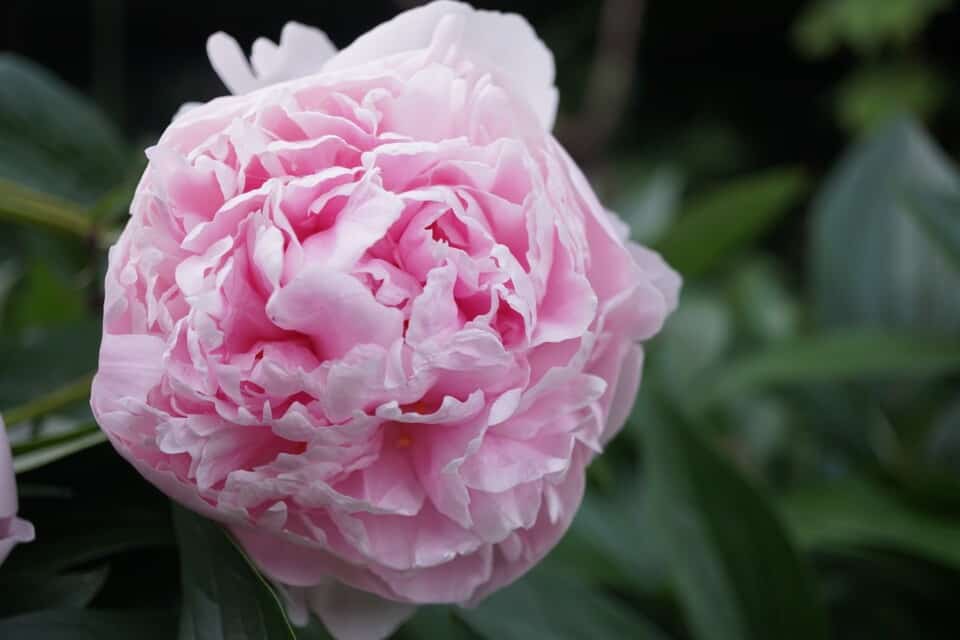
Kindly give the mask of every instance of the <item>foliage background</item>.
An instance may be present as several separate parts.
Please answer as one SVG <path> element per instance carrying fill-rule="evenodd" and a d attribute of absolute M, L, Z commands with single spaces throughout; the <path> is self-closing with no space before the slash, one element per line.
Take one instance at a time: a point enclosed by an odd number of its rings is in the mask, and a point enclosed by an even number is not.
<path fill-rule="evenodd" d="M 562 99 L 558 136 L 588 170 L 605 200 L 631 223 L 635 238 L 659 248 L 687 277 L 681 308 L 648 352 L 644 386 L 629 426 L 591 470 L 587 501 L 567 537 L 541 568 L 475 610 L 427 607 L 398 634 L 404 638 L 955 638 L 953 601 L 960 588 L 960 295 L 960 178 L 950 157 L 960 153 L 960 6 L 949 0 L 704 1 L 477 2 L 526 14 L 556 55 Z M 321 26 L 340 46 L 412 2 L 230 1 L 93 0 L 54 4 L 7 0 L 0 11 L 0 120 L 0 402 L 14 446 L 23 515 L 37 524 L 38 540 L 18 548 L 0 570 L 0 638 L 292 638 L 275 595 L 217 528 L 176 511 L 104 445 L 85 405 L 88 375 L 95 367 L 104 249 L 119 226 L 148 146 L 182 102 L 217 96 L 223 90 L 203 56 L 205 37 L 222 28 L 248 46 L 259 34 L 275 38 L 288 18 Z M 322 638 L 316 625 L 297 637 Z"/>

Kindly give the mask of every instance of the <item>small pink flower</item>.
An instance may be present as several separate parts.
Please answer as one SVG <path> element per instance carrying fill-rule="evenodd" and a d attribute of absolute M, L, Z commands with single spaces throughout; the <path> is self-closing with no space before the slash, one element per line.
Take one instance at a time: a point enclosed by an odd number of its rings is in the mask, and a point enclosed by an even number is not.
<path fill-rule="evenodd" d="M 0 564 L 2 564 L 17 543 L 31 542 L 34 538 L 34 528 L 30 523 L 17 517 L 18 504 L 17 500 L 16 479 L 13 467 L 11 452 L 2 416 L 0 416 Z"/>
<path fill-rule="evenodd" d="M 279 46 L 262 40 L 255 44 L 251 69 L 233 40 L 219 33 L 208 44 L 214 67 L 237 94 L 183 110 L 148 154 L 150 161 L 132 205 L 132 219 L 110 254 L 100 369 L 94 384 L 92 409 L 116 448 L 152 482 L 184 505 L 227 524 L 261 569 L 284 588 L 299 619 L 310 607 L 340 639 L 387 636 L 419 603 L 472 603 L 514 580 L 542 558 L 564 533 L 581 501 L 586 464 L 624 424 L 639 383 L 643 341 L 656 334 L 676 303 L 680 280 L 657 255 L 628 241 L 625 226 L 600 205 L 580 171 L 550 134 L 557 103 L 552 56 L 521 17 L 437 1 L 377 27 L 337 54 L 321 32 L 288 24 Z"/>

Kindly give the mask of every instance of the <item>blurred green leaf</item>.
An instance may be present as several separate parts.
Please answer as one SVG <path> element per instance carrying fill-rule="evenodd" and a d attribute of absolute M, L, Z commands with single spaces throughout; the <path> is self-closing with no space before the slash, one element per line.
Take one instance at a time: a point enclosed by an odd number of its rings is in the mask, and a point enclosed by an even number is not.
<path fill-rule="evenodd" d="M 755 354 L 750 354 L 723 366 L 722 371 L 715 372 L 717 380 L 709 396 L 712 401 L 732 397 L 747 389 L 770 385 L 787 384 L 801 384 L 885 378 L 903 379 L 938 375 L 960 369 L 960 342 L 936 340 L 866 330 L 862 331 L 842 331 L 792 339 L 777 343 Z"/>
<path fill-rule="evenodd" d="M 0 335 L 0 352 L 4 356 L 0 361 L 0 411 L 22 405 L 37 397 L 55 390 L 96 369 L 101 327 L 99 319 L 85 319 L 70 326 L 28 331 L 21 336 Z"/>
<path fill-rule="evenodd" d="M 688 429 L 681 421 L 653 421 L 645 425 L 645 457 L 650 511 L 648 520 L 667 557 L 695 637 L 702 640 L 796 639 L 809 640 L 827 637 L 827 623 L 807 568 L 795 551 L 789 537 L 763 497 L 735 469 Z"/>
<path fill-rule="evenodd" d="M 904 209 L 915 218 L 932 244 L 939 246 L 945 257 L 950 259 L 956 272 L 960 273 L 960 192 L 942 193 L 935 190 L 919 191 L 907 195 Z"/>
<path fill-rule="evenodd" d="M 116 131 L 92 103 L 39 65 L 13 54 L 0 54 L 0 176 L 38 190 L 86 204 L 92 203 L 98 195 L 122 180 L 125 174 L 126 160 L 123 141 Z"/>
<path fill-rule="evenodd" d="M 898 65 L 894 66 L 870 67 L 858 70 L 840 83 L 835 98 L 835 111 L 838 122 L 847 130 L 856 134 L 866 133 L 876 129 L 897 116 L 908 114 L 925 120 L 939 108 L 946 96 L 947 90 L 945 81 L 929 67 L 917 65 Z"/>
<path fill-rule="evenodd" d="M 485 638 L 501 640 L 580 640 L 587 638 L 598 640 L 630 638 L 638 640 L 659 640 L 667 638 L 655 626 L 633 610 L 599 590 L 587 588 L 573 577 L 551 573 L 539 567 L 514 584 L 492 595 L 476 608 L 461 609 L 458 614 L 475 631 Z"/>
<path fill-rule="evenodd" d="M 107 442 L 107 438 L 104 432 L 95 424 L 86 424 L 70 432 L 31 441 L 15 448 L 13 460 L 14 471 L 18 474 L 27 472 L 41 467 L 94 446 Z"/>
<path fill-rule="evenodd" d="M 0 638 L 15 640 L 127 640 L 134 638 L 141 640 L 169 640 L 174 634 L 173 617 L 169 611 L 104 611 L 81 609 L 50 609 L 0 620 Z"/>
<path fill-rule="evenodd" d="M 693 408 L 688 401 L 690 385 L 698 381 L 701 376 L 722 361 L 733 345 L 735 330 L 731 308 L 722 297 L 709 289 L 690 288 L 681 295 L 678 307 L 654 343 L 650 346 L 648 360 L 649 374 L 654 377 L 674 404 L 682 410 Z"/>
<path fill-rule="evenodd" d="M 801 51 L 812 57 L 821 57 L 831 54 L 843 45 L 847 45 L 860 55 L 871 55 L 877 53 L 884 45 L 891 44 L 901 47 L 909 43 L 937 12 L 949 6 L 949 0 L 817 0 L 807 5 L 794 27 L 794 38 Z"/>
<path fill-rule="evenodd" d="M 49 393 L 33 399 L 23 405 L 5 411 L 4 415 L 7 424 L 14 425 L 20 422 L 35 419 L 74 403 L 89 398 L 93 374 L 91 373 L 67 384 Z"/>
<path fill-rule="evenodd" d="M 588 491 L 570 529 L 544 562 L 552 571 L 565 573 L 580 580 L 638 594 L 651 594 L 662 590 L 666 582 L 665 566 L 653 541 L 647 538 L 638 543 L 637 534 L 645 529 L 640 494 L 634 489 L 640 484 L 634 479 L 611 495 L 604 495 L 597 491 Z"/>
<path fill-rule="evenodd" d="M 947 194 L 960 192 L 960 181 L 951 163 L 915 123 L 898 119 L 855 147 L 833 172 L 814 204 L 811 222 L 810 259 L 814 298 L 818 319 L 827 326 L 877 327 L 955 336 L 960 329 L 960 274 L 940 243 L 935 243 L 905 205 L 928 192 Z"/>
<path fill-rule="evenodd" d="M 821 486 L 808 487 L 786 496 L 781 502 L 781 509 L 791 530 L 803 547 L 822 549 L 879 547 L 896 549 L 929 558 L 960 570 L 960 519 L 926 511 L 865 480 L 853 479 Z"/>
<path fill-rule="evenodd" d="M 295 635 L 285 613 L 284 606 L 275 590 L 259 573 L 219 525 L 174 504 L 174 520 L 180 550 L 183 587 L 183 601 L 180 626 L 180 640 L 295 640 Z"/>
<path fill-rule="evenodd" d="M 683 181 L 676 170 L 666 167 L 661 167 L 656 169 L 643 179 L 638 181 L 634 180 L 617 194 L 613 201 L 614 209 L 630 227 L 632 239 L 648 245 L 656 242 L 670 226 L 676 214 L 683 188 Z"/>
<path fill-rule="evenodd" d="M 10 301 L 11 309 L 8 317 L 11 332 L 30 327 L 44 327 L 69 324 L 78 321 L 89 314 L 84 290 L 60 277 L 44 262 L 36 261 L 28 270 L 24 279 L 16 289 Z"/>
<path fill-rule="evenodd" d="M 4 598 L 0 599 L 0 618 L 42 609 L 61 608 L 84 608 L 93 600 L 103 587 L 109 573 L 109 566 L 102 566 L 97 568 L 52 576 L 43 574 L 4 574 L 0 583 L 7 587 L 4 591 Z"/>
<path fill-rule="evenodd" d="M 46 194 L 4 179 L 0 179 L 0 220 L 23 224 L 28 224 L 84 238 L 91 238 L 94 229 L 93 224 L 85 215 L 82 207 L 57 197 Z"/>
<path fill-rule="evenodd" d="M 738 328 L 752 338 L 765 342 L 783 339 L 795 334 L 798 328 L 800 312 L 799 305 L 785 284 L 783 276 L 776 262 L 771 259 L 762 258 L 748 260 L 733 273 L 729 288 L 738 320 Z"/>
<path fill-rule="evenodd" d="M 395 637 L 399 640 L 428 640 L 432 639 L 455 640 L 473 640 L 477 637 L 456 614 L 452 606 L 420 606 L 416 614 L 402 626 Z"/>
<path fill-rule="evenodd" d="M 807 188 L 807 178 L 798 168 L 776 168 L 744 178 L 739 178 L 711 191 L 700 194 L 684 209 L 676 223 L 656 245 L 667 261 L 685 275 L 693 277 L 703 274 L 759 237 L 796 204 Z"/>

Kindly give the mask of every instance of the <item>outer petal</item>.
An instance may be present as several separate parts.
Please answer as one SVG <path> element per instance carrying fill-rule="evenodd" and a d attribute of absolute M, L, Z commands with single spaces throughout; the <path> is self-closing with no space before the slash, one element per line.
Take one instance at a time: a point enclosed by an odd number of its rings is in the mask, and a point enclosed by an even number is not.
<path fill-rule="evenodd" d="M 252 67 L 236 40 L 223 32 L 217 32 L 208 39 L 207 50 L 212 66 L 232 94 L 242 94 L 276 83 L 301 77 L 320 71 L 324 63 L 335 54 L 336 49 L 325 34 L 317 29 L 294 22 L 289 22 L 283 28 L 279 46 L 261 37 L 254 45 L 251 59 Z"/>
<path fill-rule="evenodd" d="M 15 544 L 23 542 L 31 542 L 34 538 L 34 529 L 30 523 L 16 517 L 17 506 L 16 484 L 11 453 L 2 417 L 0 417 L 0 565 L 5 560 Z"/>
<path fill-rule="evenodd" d="M 415 612 L 415 606 L 381 598 L 375 595 L 351 588 L 333 579 L 328 579 L 321 584 L 313 587 L 308 591 L 307 598 L 310 608 L 324 623 L 327 628 L 337 640 L 380 640 L 389 636 Z"/>
<path fill-rule="evenodd" d="M 558 96 L 554 83 L 555 69 L 552 53 L 536 35 L 529 23 L 518 14 L 474 10 L 467 4 L 445 0 L 439 0 L 400 14 L 363 35 L 327 62 L 324 70 L 341 70 L 399 53 L 428 48 L 438 26 L 446 16 L 460 16 L 465 20 L 461 42 L 468 58 L 488 61 L 500 73 L 510 81 L 512 90 L 521 92 L 545 129 L 551 129 L 555 120 Z"/>

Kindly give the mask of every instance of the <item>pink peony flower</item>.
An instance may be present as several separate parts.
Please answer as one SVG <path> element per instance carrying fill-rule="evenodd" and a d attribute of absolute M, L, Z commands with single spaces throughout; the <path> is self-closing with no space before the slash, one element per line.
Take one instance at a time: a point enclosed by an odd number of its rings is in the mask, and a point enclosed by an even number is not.
<path fill-rule="evenodd" d="M 116 448 L 152 482 L 181 503 L 226 524 L 269 578 L 284 586 L 299 620 L 309 607 L 341 638 L 384 637 L 420 603 L 472 603 L 521 576 L 560 539 L 581 502 L 586 464 L 623 425 L 638 387 L 643 353 L 640 342 L 655 335 L 676 303 L 680 280 L 655 253 L 629 242 L 624 225 L 600 205 L 580 171 L 550 134 L 557 103 L 552 56 L 521 17 L 437 1 L 378 26 L 338 54 L 320 31 L 288 24 L 278 46 L 262 39 L 255 44 L 251 69 L 233 39 L 216 33 L 208 44 L 213 66 L 236 95 L 183 110 L 153 149 L 132 206 L 132 218 L 110 254 L 100 366 L 93 388 L 92 409 Z"/>
<path fill-rule="evenodd" d="M 2 416 L 0 416 L 0 565 L 4 562 L 16 543 L 31 542 L 34 538 L 34 529 L 30 523 L 17 517 L 18 504 L 17 500 L 16 481 L 10 448 Z"/>

